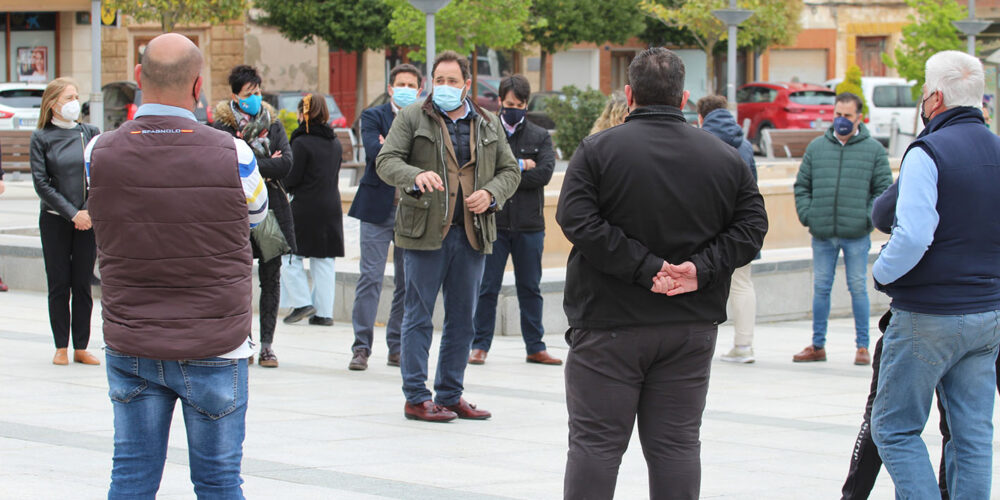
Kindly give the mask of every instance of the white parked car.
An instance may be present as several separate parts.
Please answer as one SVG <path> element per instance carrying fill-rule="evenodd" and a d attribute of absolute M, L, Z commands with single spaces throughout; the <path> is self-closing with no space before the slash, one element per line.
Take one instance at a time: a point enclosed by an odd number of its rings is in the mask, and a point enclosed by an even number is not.
<path fill-rule="evenodd" d="M 36 128 L 43 94 L 47 85 L 41 84 L 15 83 L 0 83 L 0 130 L 16 130 L 21 129 L 30 130 Z"/>
<path fill-rule="evenodd" d="M 900 132 L 916 136 L 917 127 L 917 101 L 912 97 L 911 90 L 916 82 L 894 77 L 862 77 L 862 90 L 869 109 L 868 122 L 867 127 L 874 138 L 887 143 L 890 137 L 891 129 L 891 123 L 894 119 L 898 123 Z M 839 78 L 826 81 L 826 86 L 834 90 L 843 79 Z"/>

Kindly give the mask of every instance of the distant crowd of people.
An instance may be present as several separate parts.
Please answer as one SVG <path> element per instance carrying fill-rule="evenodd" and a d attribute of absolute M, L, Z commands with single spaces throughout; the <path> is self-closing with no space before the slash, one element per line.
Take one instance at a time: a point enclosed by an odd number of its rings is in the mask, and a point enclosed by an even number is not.
<path fill-rule="evenodd" d="M 149 42 L 134 75 L 145 96 L 135 118 L 109 133 L 80 122 L 78 86 L 66 77 L 48 83 L 31 143 L 32 180 L 41 201 L 39 221 L 57 366 L 74 362 L 97 366 L 102 361 L 88 352 L 95 261 L 99 263 L 106 366 L 115 427 L 110 498 L 154 498 L 159 487 L 173 409 L 180 400 L 189 437 L 191 477 L 198 498 L 242 498 L 241 462 L 248 394 L 248 364 L 278 367 L 273 341 L 280 307 L 289 308 L 284 323 L 334 324 L 335 261 L 345 250 L 339 183 L 342 152 L 322 94 L 306 94 L 297 104 L 297 128 L 288 136 L 276 110 L 261 100 L 262 77 L 254 67 L 239 65 L 229 75 L 230 96 L 215 106 L 213 127 L 199 124 L 193 115 L 202 86 L 203 53 L 185 36 L 165 33 Z M 649 471 L 650 498 L 697 499 L 701 491 L 700 430 L 720 322 L 734 318 L 735 338 L 722 361 L 752 364 L 756 298 L 750 271 L 769 227 L 752 148 L 723 96 L 706 96 L 697 102 L 698 126 L 690 126 L 681 111 L 689 98 L 682 59 L 668 49 L 651 47 L 632 60 L 624 92 L 616 92 L 569 162 L 561 187 L 555 218 L 570 244 L 563 305 L 568 320 L 565 383 L 569 435 L 564 498 L 613 498 L 619 466 L 636 424 Z M 1000 139 L 982 125 L 983 66 L 975 57 L 947 50 L 928 59 L 920 113 L 927 126 L 903 157 L 899 180 L 894 183 L 885 149 L 867 132 L 859 95 L 838 94 L 831 127 L 807 147 L 794 185 L 796 212 L 813 237 L 813 340 L 792 361 L 826 362 L 827 325 L 836 263 L 842 252 L 856 330 L 854 364 L 874 366 L 871 391 L 843 492 L 844 499 L 867 498 L 883 462 L 901 498 L 989 498 L 992 475 L 992 420 L 1000 338 L 999 198 L 991 192 L 1000 179 Z M 497 303 L 508 261 L 512 260 L 526 362 L 561 366 L 543 340 L 541 280 L 545 232 L 544 192 L 557 162 L 549 132 L 525 120 L 531 86 L 521 74 L 502 79 L 498 114 L 475 104 L 468 58 L 447 50 L 433 60 L 429 79 L 409 63 L 391 69 L 386 90 L 390 101 L 361 112 L 361 137 L 368 161 L 348 216 L 360 219 L 360 276 L 353 301 L 350 370 L 367 370 L 375 342 L 375 320 L 391 246 L 394 288 L 386 331 L 387 365 L 399 366 L 406 419 L 433 422 L 489 419 L 493 414 L 464 398 L 466 366 L 486 364 L 496 326 Z M 893 298 L 872 356 L 869 352 L 868 262 L 873 228 L 891 235 L 871 269 L 876 288 Z M 935 474 L 920 434 L 936 393 L 945 443 L 939 474 Z M 444 315 L 432 391 L 427 385 L 435 303 L 443 291 Z M 259 285 L 259 337 L 252 337 L 252 260 L 256 259 Z"/>

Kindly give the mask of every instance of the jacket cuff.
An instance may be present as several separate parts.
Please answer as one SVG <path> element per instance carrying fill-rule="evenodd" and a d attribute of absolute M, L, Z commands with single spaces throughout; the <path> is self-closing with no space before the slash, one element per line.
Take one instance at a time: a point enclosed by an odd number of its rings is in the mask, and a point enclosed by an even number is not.
<path fill-rule="evenodd" d="M 700 254 L 692 256 L 690 260 L 696 267 L 696 273 L 698 285 L 698 290 L 701 290 L 708 286 L 712 281 L 714 273 L 711 271 L 711 267 L 708 261 Z"/>
<path fill-rule="evenodd" d="M 651 253 L 649 253 L 638 268 L 634 277 L 634 282 L 648 290 L 652 289 L 653 285 L 653 277 L 663 268 L 664 259 L 658 257 Z"/>

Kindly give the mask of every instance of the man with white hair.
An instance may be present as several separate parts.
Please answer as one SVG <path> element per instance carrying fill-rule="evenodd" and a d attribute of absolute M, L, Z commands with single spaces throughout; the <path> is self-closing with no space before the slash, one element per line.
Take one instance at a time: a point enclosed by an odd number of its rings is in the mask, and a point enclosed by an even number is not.
<path fill-rule="evenodd" d="M 997 353 L 1000 340 L 1000 225 L 995 214 L 1000 212 L 1000 198 L 994 193 L 1000 181 L 1000 139 L 984 126 L 981 104 L 984 88 L 984 74 L 980 60 L 959 51 L 942 51 L 926 62 L 921 115 L 928 131 L 909 146 L 902 163 L 892 236 L 872 268 L 877 288 L 892 297 L 892 318 L 884 334 L 876 398 L 872 410 L 872 435 L 896 488 L 896 499 L 940 498 L 934 470 L 920 435 L 926 422 L 935 388 L 949 421 L 953 439 L 945 446 L 947 489 L 953 498 L 990 498 L 992 471 L 992 421 Z"/>

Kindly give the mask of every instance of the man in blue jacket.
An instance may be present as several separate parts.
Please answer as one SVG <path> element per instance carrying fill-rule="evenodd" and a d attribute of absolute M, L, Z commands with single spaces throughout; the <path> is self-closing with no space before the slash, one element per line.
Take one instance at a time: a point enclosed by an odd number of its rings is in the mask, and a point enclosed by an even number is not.
<path fill-rule="evenodd" d="M 372 351 L 374 326 L 389 248 L 394 236 L 395 210 L 398 198 L 397 190 L 384 182 L 375 174 L 375 159 L 380 151 L 397 112 L 415 101 L 422 88 L 422 75 L 414 65 L 400 64 L 391 71 L 387 88 L 390 102 L 364 110 L 361 116 L 361 134 L 366 156 L 366 167 L 348 215 L 360 220 L 360 241 L 361 251 L 360 276 L 356 290 L 352 314 L 355 341 L 352 347 L 353 355 L 349 365 L 349 370 L 365 370 Z M 400 351 L 400 333 L 403 316 L 404 286 L 403 250 L 394 245 L 394 291 L 386 332 L 389 351 L 387 365 L 399 367 Z"/>
<path fill-rule="evenodd" d="M 738 363 L 751 363 L 755 361 L 752 345 L 756 310 L 756 298 L 751 275 L 751 263 L 736 269 L 733 274 L 730 290 L 730 304 L 734 325 L 734 347 L 720 358 L 724 361 Z M 742 130 L 734 117 L 727 109 L 727 100 L 724 96 L 713 95 L 700 98 L 697 105 L 699 117 L 699 123 L 702 129 L 714 135 L 737 150 L 756 181 L 757 174 L 752 145 L 744 138 Z"/>
<path fill-rule="evenodd" d="M 934 55 L 926 62 L 921 114 L 929 131 L 910 145 L 902 161 L 892 235 L 871 270 L 877 287 L 891 297 L 892 316 L 882 340 L 881 364 L 872 412 L 871 431 L 881 457 L 895 484 L 897 498 L 937 498 L 941 494 L 921 435 L 936 388 L 953 437 L 944 450 L 948 492 L 952 498 L 990 498 L 992 474 L 992 422 L 997 353 L 1000 336 L 1000 225 L 995 215 L 1000 211 L 1000 200 L 994 190 L 1000 179 L 1000 139 L 984 127 L 980 107 L 985 86 L 983 66 L 977 58 L 958 51 L 945 51 Z"/>

